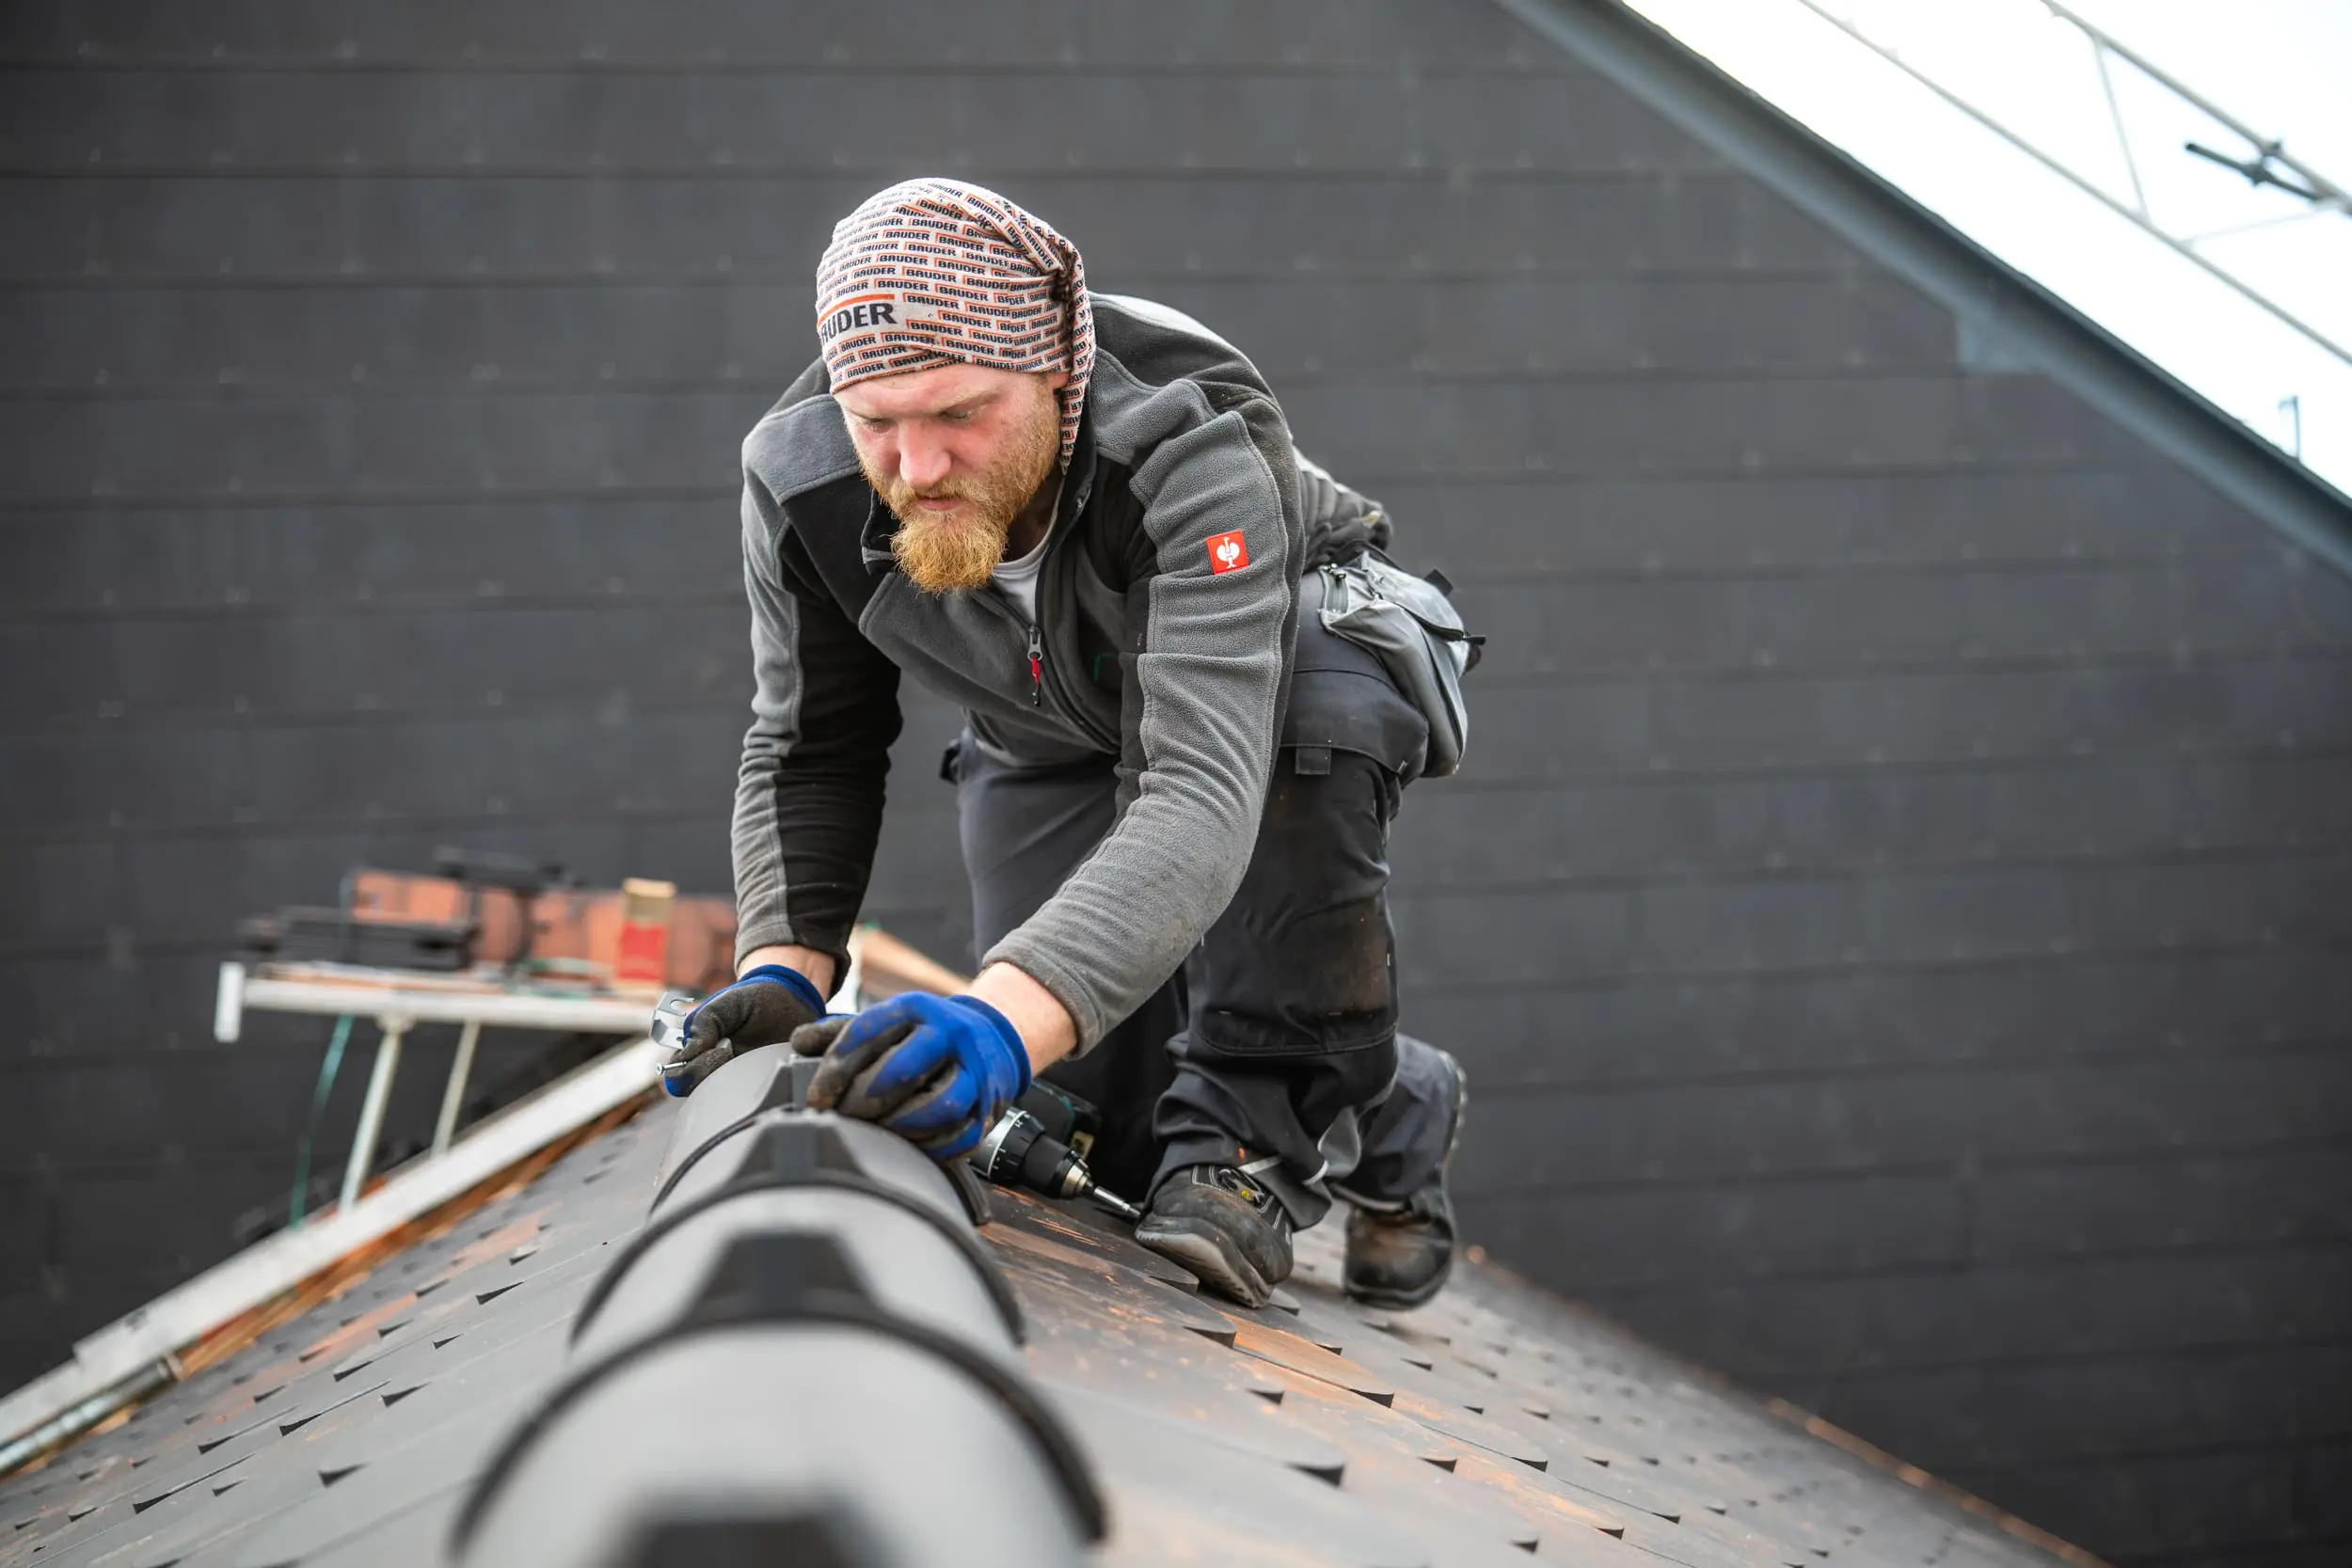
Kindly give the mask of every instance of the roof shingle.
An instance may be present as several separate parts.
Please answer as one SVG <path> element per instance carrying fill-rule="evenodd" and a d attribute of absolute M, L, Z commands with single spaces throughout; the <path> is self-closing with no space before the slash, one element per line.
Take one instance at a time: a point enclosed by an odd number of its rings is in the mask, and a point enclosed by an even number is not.
<path fill-rule="evenodd" d="M 984 1386 L 836 1322 L 707 1325 L 742 1238 L 835 1234 L 860 1291 L 1000 1363 L 1076 1447 L 1108 1515 L 1090 1560 L 1106 1565 L 1201 1561 L 1379 1565 L 1510 1563 L 1865 1564 L 2047 1562 L 2027 1528 L 1899 1479 L 1597 1319 L 1474 1260 L 1432 1305 L 1406 1315 L 1366 1309 L 1343 1297 L 1334 1227 L 1300 1238 L 1298 1274 L 1259 1311 L 1203 1298 L 1189 1278 L 1090 1211 L 992 1188 L 977 1255 L 1016 1300 L 1026 1341 L 1016 1350 L 989 1291 L 956 1282 L 966 1209 L 922 1162 L 895 1172 L 888 1144 L 842 1161 L 773 1130 L 831 1119 L 742 1111 L 769 1095 L 755 1058 L 731 1068 L 745 1092 L 656 1107 L 562 1159 L 541 1179 L 386 1262 L 351 1289 L 0 1488 L 0 1567 L 246 1568 L 445 1561 L 469 1497 L 478 1515 L 470 1560 L 570 1561 L 667 1562 L 675 1551 L 785 1550 L 774 1520 L 739 1538 L 644 1536 L 632 1556 L 598 1558 L 612 1534 L 566 1528 L 626 1511 L 628 1492 L 708 1481 L 785 1493 L 864 1466 L 920 1539 L 935 1528 L 971 1563 L 986 1537 L 1028 1561 L 1053 1560 L 1054 1483 Z M 900 1392 L 848 1375 L 882 1354 Z M 667 1165 L 684 1166 L 654 1212 L 656 1240 L 637 1242 Z M 854 1524 L 834 1544 L 846 1563 L 902 1560 L 862 1556 Z M 551 1394 L 584 1378 L 594 1386 L 550 1416 Z"/>

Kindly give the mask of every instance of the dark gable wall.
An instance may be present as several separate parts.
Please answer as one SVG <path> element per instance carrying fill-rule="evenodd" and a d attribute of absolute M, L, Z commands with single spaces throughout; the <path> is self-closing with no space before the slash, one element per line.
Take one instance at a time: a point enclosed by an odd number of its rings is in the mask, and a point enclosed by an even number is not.
<path fill-rule="evenodd" d="M 1476 0 L 581 5 L 325 3 L 274 8 L 27 3 L 0 8 L 0 801 L 1 1380 L 35 1373 L 79 1335 L 224 1251 L 230 1215 L 284 1187 L 324 1031 L 267 1025 L 234 1049 L 209 1040 L 212 973 L 238 914 L 327 895 L 351 862 L 413 863 L 444 839 L 561 855 L 585 875 L 725 886 L 724 816 L 747 688 L 732 470 L 739 436 L 811 350 L 808 277 L 832 221 L 886 179 L 932 170 L 986 178 L 1067 230 L 1100 285 L 1194 311 L 1257 357 L 1313 454 L 1393 505 L 1407 562 L 1445 565 L 1488 644 L 1468 776 L 1413 791 L 1395 849 L 1409 1022 L 1464 1056 L 1479 1088 L 1458 1183 L 1471 1235 L 1526 1272 L 2121 1560 L 2321 1561 L 2352 1536 L 2345 1192 L 2352 1191 L 2352 593 L 2044 380 L 1959 363 L 1951 317 Z M 912 702 L 874 915 L 948 958 L 969 958 L 937 705 Z M 419 1037 L 395 1127 L 426 1126 L 447 1042 Z M 327 1125 L 347 1138 L 358 1064 Z"/>

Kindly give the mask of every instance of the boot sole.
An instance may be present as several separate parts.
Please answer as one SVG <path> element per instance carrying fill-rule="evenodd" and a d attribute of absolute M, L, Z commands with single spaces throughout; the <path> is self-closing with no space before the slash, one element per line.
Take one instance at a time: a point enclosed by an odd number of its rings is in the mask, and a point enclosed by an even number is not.
<path fill-rule="evenodd" d="M 1225 1237 L 1208 1225 L 1187 1220 L 1167 1221 L 1148 1218 L 1134 1231 L 1137 1242 L 1178 1263 L 1208 1286 L 1250 1307 L 1263 1307 L 1271 1295 L 1271 1286 Z"/>

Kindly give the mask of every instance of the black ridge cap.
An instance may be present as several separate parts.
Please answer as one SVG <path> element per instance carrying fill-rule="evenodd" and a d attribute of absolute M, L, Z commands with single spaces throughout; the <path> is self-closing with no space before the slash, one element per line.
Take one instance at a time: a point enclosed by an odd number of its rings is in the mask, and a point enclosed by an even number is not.
<path fill-rule="evenodd" d="M 772 1113 L 803 1109 L 791 1073 L 791 1058 L 771 1058 L 774 1048 L 762 1048 L 728 1062 L 685 1100 L 663 1159 L 660 1177 L 648 1210 L 658 1212 L 698 1162 Z M 983 1182 L 962 1159 L 936 1165 L 971 1224 L 977 1227 L 992 1224 L 993 1215 Z M 697 1136 L 712 1104 L 729 1106 L 741 1101 L 750 1106 L 705 1135 Z M 755 1078 L 744 1075 L 743 1063 L 767 1076 Z M 855 1164 L 854 1150 L 848 1157 Z"/>
<path fill-rule="evenodd" d="M 933 1204 L 942 1219 L 953 1226 L 977 1226 L 978 1219 L 943 1166 L 876 1124 L 842 1117 L 829 1112 L 776 1109 L 755 1112 L 726 1126 L 697 1146 L 661 1183 L 647 1216 L 656 1219 L 700 1171 L 690 1191 L 771 1174 L 790 1182 L 821 1180 L 828 1174 L 851 1175 L 898 1188 L 908 1200 Z"/>
<path fill-rule="evenodd" d="M 664 1196 L 682 1169 L 731 1131 L 765 1111 L 797 1106 L 801 1101 L 796 1086 L 795 1056 L 787 1044 L 745 1050 L 719 1068 L 679 1102 L 668 1145 L 662 1157 L 658 1193 Z"/>
<path fill-rule="evenodd" d="M 569 1342 L 577 1343 L 625 1275 L 655 1243 L 688 1221 L 732 1198 L 755 1192 L 823 1189 L 851 1192 L 884 1202 L 922 1220 L 951 1243 L 974 1269 L 1015 1345 L 1026 1342 L 1026 1327 L 1017 1301 L 1000 1268 L 969 1230 L 961 1229 L 937 1211 L 898 1189 L 862 1175 L 823 1169 L 789 1178 L 771 1172 L 737 1178 L 674 1209 L 660 1213 L 623 1246 L 591 1288 L 575 1313 L 569 1333 Z"/>
<path fill-rule="evenodd" d="M 848 1328 L 917 1351 L 959 1372 L 1027 1438 L 1041 1477 L 1064 1498 L 1084 1540 L 1101 1542 L 1108 1531 L 1107 1507 L 1085 1451 L 1019 1370 L 955 1334 L 900 1316 L 876 1296 L 872 1280 L 837 1234 L 754 1228 L 728 1238 L 698 1284 L 684 1316 L 589 1355 L 541 1395 L 522 1421 L 501 1439 L 486 1466 L 467 1490 L 448 1537 L 451 1557 L 464 1559 L 530 1454 L 571 1418 L 571 1412 L 616 1374 L 666 1349 L 711 1333 L 755 1331 L 785 1335 L 817 1326 Z M 973 1272 L 1016 1343 L 1023 1336 L 1020 1308 L 999 1266 L 980 1245 L 960 1205 L 893 1181 L 859 1142 L 890 1135 L 821 1114 L 772 1108 L 755 1112 L 695 1142 L 689 1119 L 673 1128 L 672 1154 L 683 1139 L 693 1150 L 672 1170 L 649 1222 L 612 1257 L 571 1318 L 570 1341 L 576 1346 L 623 1277 L 655 1265 L 661 1241 L 691 1221 L 758 1192 L 853 1192 L 858 1197 L 834 1200 L 847 1212 L 864 1200 L 880 1200 L 914 1215 Z M 672 1202 L 677 1180 L 703 1159 L 733 1161 L 735 1174 L 709 1190 Z M 929 1183 L 946 1184 L 935 1166 L 918 1158 L 914 1162 Z"/>
<path fill-rule="evenodd" d="M 660 1181 L 648 1210 L 657 1213 L 693 1166 L 704 1158 L 782 1108 L 767 1107 L 749 1113 L 719 1129 L 688 1151 Z M 982 1181 L 964 1160 L 956 1160 L 938 1166 L 966 1217 L 975 1227 L 992 1224 L 993 1215 Z M 900 1196 L 909 1203 L 918 1201 L 903 1192 Z"/>
<path fill-rule="evenodd" d="M 726 1568 L 733 1564 L 784 1562 L 806 1568 L 846 1568 L 874 1560 L 875 1550 L 863 1519 L 834 1504 L 823 1504 L 797 1517 L 774 1520 L 665 1523 L 644 1531 L 623 1550 L 623 1561 L 653 1568 Z"/>
<path fill-rule="evenodd" d="M 2352 499 L 2061 299 L 1617 0 L 1494 0 L 1503 10 L 1615 84 L 1969 324 L 1983 327 L 2112 420 L 2336 570 L 2352 577 Z"/>
<path fill-rule="evenodd" d="M 840 1293 L 819 1292 L 804 1298 L 787 1317 L 771 1316 L 757 1307 L 707 1309 L 684 1324 L 660 1330 L 621 1344 L 566 1374 L 502 1442 L 471 1487 L 453 1523 L 450 1542 L 460 1557 L 499 1492 L 529 1449 L 570 1407 L 617 1370 L 634 1366 L 660 1350 L 702 1334 L 755 1327 L 787 1332 L 800 1326 L 829 1325 L 867 1330 L 946 1361 L 985 1389 L 1029 1436 L 1066 1497 L 1087 1542 L 1101 1543 L 1108 1531 L 1108 1508 L 1081 1447 L 1025 1378 L 973 1347 L 932 1327 L 892 1315 Z"/>
<path fill-rule="evenodd" d="M 689 1149 L 660 1180 L 648 1207 L 649 1211 L 660 1209 L 687 1172 L 704 1156 L 754 1125 L 770 1108 L 761 1106 L 723 1126 Z"/>

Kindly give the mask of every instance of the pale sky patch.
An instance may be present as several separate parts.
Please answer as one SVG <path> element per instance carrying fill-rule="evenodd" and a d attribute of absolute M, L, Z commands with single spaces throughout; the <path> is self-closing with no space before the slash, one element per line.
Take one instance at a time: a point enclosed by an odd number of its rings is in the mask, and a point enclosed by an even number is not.
<path fill-rule="evenodd" d="M 1629 0 L 1634 8 L 2276 444 L 2294 439 L 2284 399 L 2298 399 L 2303 460 L 2338 487 L 2352 493 L 2352 369 L 2009 144 L 1793 0 Z M 2352 182 L 2352 0 L 2069 0 L 2074 9 L 2241 121 L 2274 137 L 2341 186 Z M 2130 203 L 2134 187 L 2087 41 L 2035 0 L 1821 0 L 1931 76 Z M 2207 253 L 2337 343 L 2352 349 L 2352 215 L 2321 211 L 2183 151 L 2190 138 L 2238 156 L 2245 143 L 2118 61 L 2109 68 L 2150 210 L 2177 232 L 2254 226 L 2207 243 Z"/>

